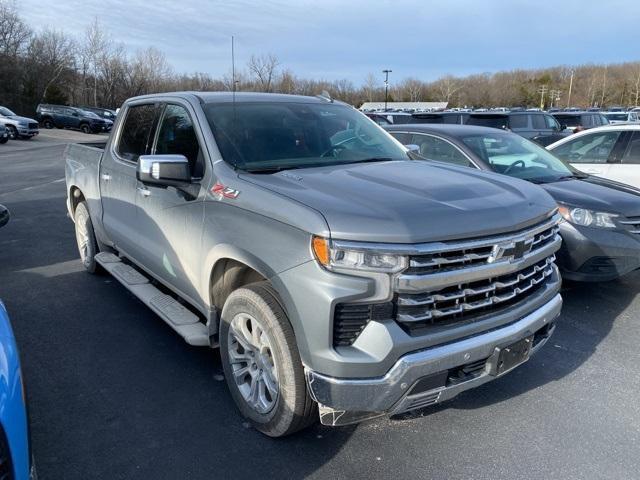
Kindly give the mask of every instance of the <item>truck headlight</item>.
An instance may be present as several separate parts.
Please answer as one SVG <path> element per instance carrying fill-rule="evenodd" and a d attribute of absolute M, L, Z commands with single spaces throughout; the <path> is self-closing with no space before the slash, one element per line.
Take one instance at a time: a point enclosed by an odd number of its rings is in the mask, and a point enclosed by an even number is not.
<path fill-rule="evenodd" d="M 614 219 L 619 215 L 610 213 L 594 211 L 582 208 L 578 208 L 561 205 L 559 207 L 559 211 L 563 218 L 570 223 L 581 226 L 604 228 L 617 228 Z"/>
<path fill-rule="evenodd" d="M 322 237 L 312 236 L 312 249 L 316 259 L 321 265 L 329 270 L 356 270 L 372 272 L 391 273 L 396 273 L 405 269 L 407 266 L 408 261 L 406 256 L 380 252 L 370 249 L 355 244 L 351 246 L 348 242 L 340 242 L 339 246 L 331 243 L 329 240 Z"/>

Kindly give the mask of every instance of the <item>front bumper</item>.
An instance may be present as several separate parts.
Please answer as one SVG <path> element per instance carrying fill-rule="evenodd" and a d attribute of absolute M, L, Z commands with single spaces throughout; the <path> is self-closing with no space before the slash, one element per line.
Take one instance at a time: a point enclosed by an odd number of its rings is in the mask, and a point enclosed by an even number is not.
<path fill-rule="evenodd" d="M 33 129 L 26 127 L 18 126 L 17 129 L 18 135 L 24 137 L 31 137 L 35 136 L 39 134 L 39 130 L 37 129 Z"/>
<path fill-rule="evenodd" d="M 496 378 L 497 350 L 534 334 L 532 353 L 541 348 L 553 332 L 555 319 L 559 316 L 562 304 L 561 296 L 557 293 L 551 300 L 523 318 L 504 327 L 448 344 L 408 354 L 400 358 L 384 376 L 375 378 L 346 379 L 331 377 L 306 369 L 306 377 L 312 397 L 319 403 L 322 423 L 330 425 L 343 425 L 382 415 L 392 415 L 448 400 L 461 392 L 480 385 Z M 479 364 L 481 368 L 465 379 L 459 375 L 465 366 Z M 450 378 L 453 373 L 459 374 L 454 378 Z"/>
<path fill-rule="evenodd" d="M 563 278 L 576 281 L 609 281 L 640 268 L 640 235 L 617 229 L 606 229 L 575 226 L 567 222 L 563 222 L 560 226 L 560 233 L 563 239 L 563 244 L 557 255 L 558 265 L 562 273 Z"/>

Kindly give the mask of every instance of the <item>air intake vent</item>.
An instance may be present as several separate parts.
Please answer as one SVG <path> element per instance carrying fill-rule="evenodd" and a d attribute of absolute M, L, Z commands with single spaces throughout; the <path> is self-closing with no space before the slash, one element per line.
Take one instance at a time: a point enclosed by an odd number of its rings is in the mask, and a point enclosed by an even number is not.
<path fill-rule="evenodd" d="M 335 309 L 334 320 L 334 346 L 345 346 L 352 345 L 371 319 L 379 321 L 393 319 L 394 307 L 392 302 L 380 304 L 338 304 Z"/>

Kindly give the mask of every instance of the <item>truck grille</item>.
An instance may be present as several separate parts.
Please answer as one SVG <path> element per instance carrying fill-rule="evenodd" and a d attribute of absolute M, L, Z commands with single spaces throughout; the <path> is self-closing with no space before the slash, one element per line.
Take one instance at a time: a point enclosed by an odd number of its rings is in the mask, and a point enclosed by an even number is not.
<path fill-rule="evenodd" d="M 555 254 L 537 263 L 517 272 L 497 277 L 453 286 L 434 292 L 423 294 L 402 294 L 397 297 L 397 309 L 396 320 L 410 330 L 427 327 L 431 325 L 446 325 L 468 319 L 484 312 L 500 309 L 505 306 L 517 303 L 544 285 L 554 272 Z"/>
<path fill-rule="evenodd" d="M 38 129 L 38 123 L 29 123 L 28 126 L 28 128 L 32 130 L 37 129 Z"/>
<path fill-rule="evenodd" d="M 510 234 L 465 241 L 432 243 L 400 248 L 400 252 L 409 256 L 409 267 L 394 278 L 394 295 L 391 301 L 380 304 L 337 304 L 334 314 L 334 346 L 352 345 L 370 321 L 394 321 L 410 335 L 434 333 L 443 327 L 487 319 L 488 315 L 501 313 L 509 306 L 524 304 L 533 295 L 558 281 L 555 252 L 561 247 L 558 224 L 561 217 L 558 213 L 536 225 Z"/>

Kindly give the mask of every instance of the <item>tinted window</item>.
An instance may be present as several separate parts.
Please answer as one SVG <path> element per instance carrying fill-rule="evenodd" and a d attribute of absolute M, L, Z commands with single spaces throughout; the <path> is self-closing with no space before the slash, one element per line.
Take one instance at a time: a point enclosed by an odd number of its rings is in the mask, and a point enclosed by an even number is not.
<path fill-rule="evenodd" d="M 371 161 L 408 159 L 407 152 L 387 135 L 382 129 L 352 107 L 329 103 L 296 103 L 290 102 L 248 103 L 235 104 L 206 104 L 204 110 L 224 160 L 242 169 L 256 172 L 352 163 Z"/>
<path fill-rule="evenodd" d="M 593 117 L 592 115 L 582 115 L 580 121 L 581 121 L 581 125 L 585 127 L 590 127 L 594 126 Z"/>
<path fill-rule="evenodd" d="M 463 154 L 454 146 L 449 142 L 431 135 L 421 134 L 414 134 L 411 139 L 410 143 L 420 146 L 419 154 L 427 159 L 440 161 L 465 166 L 473 166 L 467 157 Z"/>
<path fill-rule="evenodd" d="M 393 132 L 389 132 L 394 138 L 404 145 L 408 145 L 411 144 L 411 134 L 405 133 Z"/>
<path fill-rule="evenodd" d="M 628 118 L 627 114 L 623 113 L 615 113 L 613 114 L 606 114 L 606 118 L 609 120 L 618 121 L 626 121 Z"/>
<path fill-rule="evenodd" d="M 635 131 L 624 155 L 622 158 L 622 163 L 629 164 L 640 164 L 640 131 Z"/>
<path fill-rule="evenodd" d="M 456 114 L 452 115 L 444 115 L 443 118 L 443 123 L 448 124 L 460 124 L 461 122 L 461 116 Z"/>
<path fill-rule="evenodd" d="M 180 154 L 185 156 L 189 162 L 194 177 L 201 177 L 203 173 L 203 158 L 193 124 L 189 115 L 184 107 L 170 104 L 165 108 L 159 128 L 155 150 L 155 154 Z"/>
<path fill-rule="evenodd" d="M 611 131 L 613 132 L 601 132 L 581 136 L 565 143 L 552 150 L 555 155 L 566 161 L 573 163 L 606 163 L 618 139 L 620 132 Z"/>
<path fill-rule="evenodd" d="M 509 120 L 507 116 L 475 116 L 471 115 L 465 124 L 471 125 L 475 125 L 488 127 L 502 129 L 508 128 L 507 127 Z"/>
<path fill-rule="evenodd" d="M 579 115 L 556 115 L 555 117 L 560 123 L 565 125 L 568 127 L 573 127 L 580 126 L 581 124 L 581 120 Z"/>
<path fill-rule="evenodd" d="M 121 131 L 121 136 L 118 143 L 117 152 L 120 157 L 131 161 L 136 162 L 140 155 L 144 155 L 149 153 L 153 136 L 154 127 L 157 120 L 158 107 L 155 105 L 137 105 L 128 109 L 126 118 Z"/>
<path fill-rule="evenodd" d="M 420 115 L 418 116 L 412 116 L 412 117 L 409 123 L 414 123 L 435 124 L 441 124 L 445 123 L 443 115 Z"/>
<path fill-rule="evenodd" d="M 555 130 L 560 130 L 560 126 L 559 124 L 553 116 L 549 115 L 543 115 L 544 117 L 547 128 Z"/>
<path fill-rule="evenodd" d="M 509 118 L 509 128 L 514 129 L 524 129 L 528 128 L 528 122 L 527 115 L 511 115 Z"/>
<path fill-rule="evenodd" d="M 543 130 L 547 128 L 546 125 L 544 118 L 543 119 L 544 115 L 532 115 L 532 123 L 533 129 L 539 130 Z"/>

